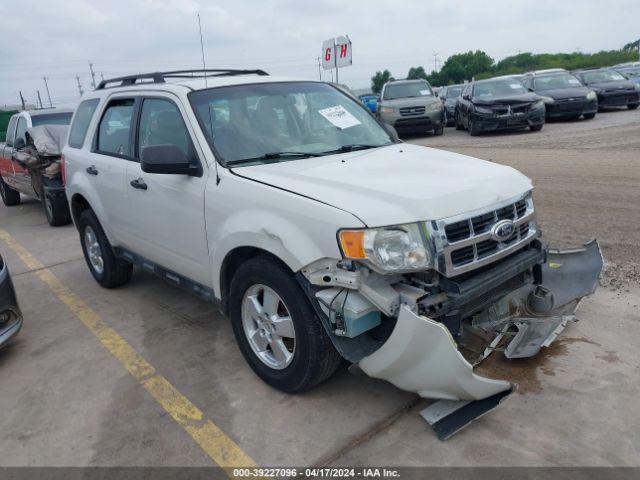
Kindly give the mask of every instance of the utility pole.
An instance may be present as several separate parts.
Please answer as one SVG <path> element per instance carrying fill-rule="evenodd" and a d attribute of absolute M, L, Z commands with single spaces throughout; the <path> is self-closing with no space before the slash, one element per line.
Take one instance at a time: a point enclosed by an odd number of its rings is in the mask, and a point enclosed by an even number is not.
<path fill-rule="evenodd" d="M 440 55 L 436 52 L 433 53 L 434 61 L 434 71 L 437 72 L 438 70 L 438 55 Z"/>
<path fill-rule="evenodd" d="M 47 76 L 43 77 L 44 82 L 48 98 L 49 103 L 51 108 L 53 107 L 47 81 Z"/>
<path fill-rule="evenodd" d="M 96 87 L 95 80 L 95 73 L 93 69 L 93 65 L 90 60 L 88 62 L 91 75 L 92 79 L 92 86 L 95 90 Z"/>
<path fill-rule="evenodd" d="M 21 101 L 22 106 L 22 110 L 26 110 L 25 101 L 21 91 L 19 91 L 19 93 Z"/>
<path fill-rule="evenodd" d="M 40 93 L 38 89 L 37 92 L 37 97 L 39 102 L 40 108 L 41 109 L 43 109 L 43 106 Z"/>
<path fill-rule="evenodd" d="M 83 91 L 82 85 L 81 85 L 79 76 L 77 74 L 76 76 L 77 84 L 80 96 L 82 96 L 84 92 Z"/>
<path fill-rule="evenodd" d="M 322 80 L 321 69 L 321 60 L 320 56 L 317 56 L 316 58 L 318 66 L 319 78 L 320 82 Z"/>
<path fill-rule="evenodd" d="M 103 82 L 104 80 L 104 76 L 103 72 L 100 73 L 101 79 Z"/>

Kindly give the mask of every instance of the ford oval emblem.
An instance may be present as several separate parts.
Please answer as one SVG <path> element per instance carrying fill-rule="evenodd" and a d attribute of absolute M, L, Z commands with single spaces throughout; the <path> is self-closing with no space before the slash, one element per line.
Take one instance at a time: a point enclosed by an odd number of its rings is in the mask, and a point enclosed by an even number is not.
<path fill-rule="evenodd" d="M 491 230 L 491 234 L 492 238 L 496 241 L 501 242 L 505 241 L 512 237 L 512 236 L 515 231 L 515 226 L 512 220 L 503 220 L 498 222 L 493 226 Z"/>

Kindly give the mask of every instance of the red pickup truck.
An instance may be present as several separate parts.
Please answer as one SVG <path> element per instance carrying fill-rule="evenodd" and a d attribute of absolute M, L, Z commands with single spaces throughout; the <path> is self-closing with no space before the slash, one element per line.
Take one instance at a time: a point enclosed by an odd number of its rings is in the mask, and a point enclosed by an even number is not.
<path fill-rule="evenodd" d="M 66 138 L 66 130 L 73 114 L 73 109 L 49 109 L 36 111 L 25 111 L 14 114 L 9 121 L 5 143 L 0 143 L 0 195 L 5 206 L 19 205 L 21 193 L 41 201 L 48 221 L 52 226 L 64 225 L 70 222 L 70 216 L 60 169 L 60 151 Z"/>

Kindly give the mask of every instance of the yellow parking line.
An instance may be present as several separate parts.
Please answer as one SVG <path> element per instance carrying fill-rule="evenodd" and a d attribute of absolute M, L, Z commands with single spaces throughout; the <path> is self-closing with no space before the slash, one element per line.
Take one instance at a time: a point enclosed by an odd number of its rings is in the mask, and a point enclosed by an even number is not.
<path fill-rule="evenodd" d="M 183 395 L 148 362 L 120 335 L 104 323 L 100 316 L 93 310 L 5 230 L 0 229 L 0 237 L 20 258 L 50 289 L 80 320 L 99 340 L 104 347 L 123 364 L 128 371 L 196 442 L 209 456 L 217 464 L 224 468 L 231 477 L 231 467 L 248 467 L 255 466 L 255 462 L 229 437 L 212 421 L 204 417 L 204 413 Z"/>

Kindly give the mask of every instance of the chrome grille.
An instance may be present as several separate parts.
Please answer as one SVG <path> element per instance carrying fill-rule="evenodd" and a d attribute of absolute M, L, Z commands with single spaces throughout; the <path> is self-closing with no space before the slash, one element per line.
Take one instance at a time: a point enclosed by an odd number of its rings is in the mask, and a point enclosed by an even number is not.
<path fill-rule="evenodd" d="M 539 235 L 536 227 L 533 203 L 530 196 L 499 204 L 492 208 L 446 219 L 434 223 L 440 233 L 440 237 L 436 234 L 436 251 L 441 255 L 440 269 L 444 274 L 451 276 L 463 273 L 488 264 L 525 246 Z M 496 223 L 503 220 L 510 220 L 514 222 L 515 229 L 512 235 L 508 239 L 501 241 L 496 240 L 492 235 L 491 230 Z"/>
<path fill-rule="evenodd" d="M 423 106 L 417 106 L 413 107 L 404 107 L 399 109 L 399 113 L 403 116 L 417 115 L 421 115 L 425 113 L 425 107 Z"/>

